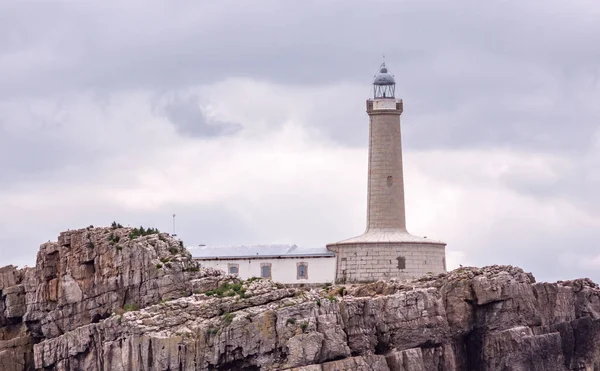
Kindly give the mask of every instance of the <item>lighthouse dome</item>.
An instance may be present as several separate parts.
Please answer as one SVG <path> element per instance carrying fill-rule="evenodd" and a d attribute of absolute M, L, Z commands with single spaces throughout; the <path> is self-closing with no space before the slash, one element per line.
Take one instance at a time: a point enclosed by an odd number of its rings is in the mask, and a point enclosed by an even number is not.
<path fill-rule="evenodd" d="M 382 65 L 380 69 L 373 82 L 374 85 L 394 85 L 395 81 L 394 77 L 390 74 L 385 66 L 386 65 Z"/>

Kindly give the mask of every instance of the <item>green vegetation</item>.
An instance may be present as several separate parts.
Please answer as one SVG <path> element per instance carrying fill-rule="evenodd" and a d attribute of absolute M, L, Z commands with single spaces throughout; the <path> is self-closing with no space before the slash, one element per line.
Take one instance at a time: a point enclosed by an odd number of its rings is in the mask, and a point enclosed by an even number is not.
<path fill-rule="evenodd" d="M 119 245 L 117 245 L 116 248 L 117 251 L 121 251 L 122 249 L 123 248 Z"/>
<path fill-rule="evenodd" d="M 114 245 L 120 241 L 120 236 L 116 235 L 112 233 L 109 236 L 108 240 L 110 245 Z"/>
<path fill-rule="evenodd" d="M 219 333 L 219 329 L 216 327 L 212 327 L 211 325 L 207 331 L 208 334 L 211 335 L 215 335 Z"/>
<path fill-rule="evenodd" d="M 135 311 L 139 310 L 139 309 L 138 305 L 130 303 L 126 303 L 123 307 L 124 312 Z"/>
<path fill-rule="evenodd" d="M 95 244 L 91 241 L 89 241 L 86 243 L 86 247 L 92 249 L 96 248 L 95 247 Z"/>
<path fill-rule="evenodd" d="M 150 228 L 146 229 L 142 226 L 138 227 L 140 228 L 133 228 L 129 235 L 129 239 L 134 239 L 141 236 L 145 236 L 153 234 L 157 234 L 161 232 L 158 229 L 154 228 Z"/>
<path fill-rule="evenodd" d="M 224 297 L 224 296 L 228 297 L 232 297 L 238 294 L 240 298 L 246 298 L 245 290 L 240 283 L 231 284 L 226 282 L 222 284 L 218 289 L 212 290 L 206 292 L 205 295 L 210 296 Z"/>
<path fill-rule="evenodd" d="M 196 272 L 200 271 L 200 268 L 198 267 L 190 267 L 189 268 L 185 268 L 183 269 L 184 273 L 185 271 Z"/>
<path fill-rule="evenodd" d="M 248 279 L 245 281 L 249 283 L 263 279 L 260 277 L 252 277 Z"/>
<path fill-rule="evenodd" d="M 172 268 L 172 264 L 171 263 L 167 263 L 164 265 L 168 268 Z"/>
<path fill-rule="evenodd" d="M 166 263 L 170 261 L 170 258 L 162 258 L 159 260 L 163 263 Z"/>
<path fill-rule="evenodd" d="M 343 297 L 346 291 L 346 288 L 344 286 L 340 286 L 342 287 L 339 287 L 339 292 L 340 296 L 342 296 Z"/>
<path fill-rule="evenodd" d="M 181 251 L 176 248 L 172 247 L 170 249 L 169 247 L 169 252 L 172 254 L 176 254 L 180 252 Z"/>
<path fill-rule="evenodd" d="M 132 311 L 136 311 L 139 310 L 139 306 L 135 304 L 130 303 L 126 303 L 122 308 L 119 308 L 115 310 L 115 315 L 116 313 L 119 317 L 118 321 L 119 321 L 120 324 L 121 317 L 124 313 Z"/>
<path fill-rule="evenodd" d="M 328 297 L 327 295 L 327 299 L 333 302 L 337 302 L 337 298 L 332 294 L 331 293 Z"/>
<path fill-rule="evenodd" d="M 156 266 L 157 269 L 160 269 L 164 266 L 160 263 L 157 263 Z"/>
<path fill-rule="evenodd" d="M 308 327 L 309 323 L 307 321 L 303 321 L 305 322 L 302 322 L 300 326 L 301 328 L 303 333 L 305 332 Z"/>
<path fill-rule="evenodd" d="M 291 324 L 291 325 L 295 325 L 296 323 L 296 318 L 292 317 L 290 318 L 288 318 L 286 322 L 286 325 Z"/>
<path fill-rule="evenodd" d="M 226 326 L 230 325 L 232 322 L 235 316 L 235 314 L 229 313 L 225 313 L 222 318 L 223 324 Z"/>
<path fill-rule="evenodd" d="M 113 221 L 111 225 L 111 227 L 114 231 L 114 229 L 123 228 L 123 226 L 115 221 Z"/>

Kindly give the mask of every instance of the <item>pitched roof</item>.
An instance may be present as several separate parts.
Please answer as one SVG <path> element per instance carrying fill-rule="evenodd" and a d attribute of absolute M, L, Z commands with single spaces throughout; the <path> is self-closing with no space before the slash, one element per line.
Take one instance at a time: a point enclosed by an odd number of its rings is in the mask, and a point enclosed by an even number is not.
<path fill-rule="evenodd" d="M 328 251 L 325 247 L 313 248 L 300 248 L 296 245 L 284 244 L 272 244 L 270 245 L 247 245 L 225 246 L 195 246 L 187 247 L 195 258 L 203 259 L 212 258 L 232 258 L 281 257 L 308 256 L 335 256 L 332 252 Z"/>

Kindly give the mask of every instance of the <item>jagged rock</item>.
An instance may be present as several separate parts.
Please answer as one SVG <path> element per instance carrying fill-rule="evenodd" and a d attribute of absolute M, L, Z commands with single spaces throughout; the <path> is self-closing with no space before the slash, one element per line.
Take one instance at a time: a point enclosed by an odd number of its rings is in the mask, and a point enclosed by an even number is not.
<path fill-rule="evenodd" d="M 57 242 L 49 242 L 42 245 L 38 254 L 36 267 L 19 270 L 12 266 L 0 268 L 0 365 L 2 370 L 21 369 L 34 369 L 33 344 L 60 336 L 105 319 L 125 306 L 140 308 L 168 299 L 190 295 L 197 289 L 207 290 L 216 288 L 222 280 L 231 278 L 217 274 L 212 270 L 200 269 L 180 243 L 166 234 L 155 234 L 134 238 L 130 238 L 131 228 L 88 228 L 61 233 Z"/>
<path fill-rule="evenodd" d="M 19 270 L 12 266 L 0 268 L 0 370 L 42 369 L 47 370 L 274 370 L 314 371 L 345 370 L 593 370 L 600 366 L 600 288 L 588 279 L 551 283 L 536 283 L 533 275 L 511 266 L 468 267 L 435 276 L 431 275 L 412 281 L 393 281 L 318 289 L 291 288 L 265 280 L 240 281 L 221 272 L 198 267 L 174 238 L 156 234 L 129 240 L 130 229 L 90 228 L 61 234 L 57 242 L 42 244 L 36 267 Z"/>

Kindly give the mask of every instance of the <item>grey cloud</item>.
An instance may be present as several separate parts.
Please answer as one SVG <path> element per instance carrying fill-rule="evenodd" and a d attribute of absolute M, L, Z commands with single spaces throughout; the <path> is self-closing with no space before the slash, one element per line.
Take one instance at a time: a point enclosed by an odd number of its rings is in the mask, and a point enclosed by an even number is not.
<path fill-rule="evenodd" d="M 234 134 L 241 129 L 240 125 L 232 123 L 227 123 L 208 119 L 205 112 L 200 105 L 198 96 L 191 95 L 186 98 L 182 97 L 176 97 L 165 105 L 162 109 L 167 118 L 174 124 L 178 131 L 185 135 L 202 138 L 208 138 Z"/>
<path fill-rule="evenodd" d="M 406 103 L 407 136 L 414 132 L 414 138 L 406 143 L 407 148 L 452 148 L 506 146 L 552 151 L 576 151 L 588 147 L 590 134 L 597 126 L 593 117 L 594 109 L 568 94 L 583 89 L 597 95 L 600 54 L 591 46 L 600 44 L 600 25 L 590 21 L 586 9 L 557 2 L 536 1 L 525 4 L 516 1 L 483 3 L 464 1 L 377 3 L 347 2 L 342 6 L 335 2 L 282 3 L 273 1 L 259 2 L 251 13 L 236 1 L 221 2 L 219 6 L 188 2 L 169 7 L 153 2 L 143 3 L 143 12 L 135 6 L 124 8 L 117 3 L 108 1 L 100 8 L 95 2 L 75 7 L 59 3 L 54 6 L 0 5 L 7 19 L 3 24 L 0 58 L 12 72 L 0 74 L 0 96 L 52 94 L 72 90 L 118 91 L 124 89 L 174 89 L 242 76 L 288 84 L 329 84 L 347 81 L 365 83 L 365 99 L 372 72 L 379 62 L 381 53 L 385 53 Z M 341 144 L 360 145 L 364 143 L 358 120 L 326 113 L 313 124 Z M 180 107 L 171 117 L 185 133 L 192 127 L 205 135 L 216 135 L 211 126 L 185 124 L 192 119 L 202 120 L 193 107 Z M 525 102 L 546 95 L 552 100 L 540 111 Z M 560 17 L 560 10 L 573 14 L 570 18 Z"/>

